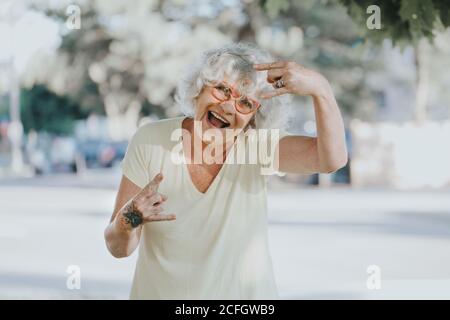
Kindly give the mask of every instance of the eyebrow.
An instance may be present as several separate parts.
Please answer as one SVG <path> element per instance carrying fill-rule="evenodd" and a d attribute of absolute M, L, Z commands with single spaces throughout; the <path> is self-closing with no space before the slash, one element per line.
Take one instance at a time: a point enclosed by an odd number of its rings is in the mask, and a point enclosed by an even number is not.
<path fill-rule="evenodd" d="M 238 86 L 235 86 L 226 81 L 222 80 L 219 84 L 221 84 L 229 87 L 233 92 L 237 92 L 238 96 L 238 98 L 246 98 L 250 100 L 253 100 L 258 101 L 259 99 L 257 92 L 258 90 L 252 93 L 255 93 L 255 97 L 250 97 L 249 94 L 242 94 L 238 89 L 234 88 Z"/>

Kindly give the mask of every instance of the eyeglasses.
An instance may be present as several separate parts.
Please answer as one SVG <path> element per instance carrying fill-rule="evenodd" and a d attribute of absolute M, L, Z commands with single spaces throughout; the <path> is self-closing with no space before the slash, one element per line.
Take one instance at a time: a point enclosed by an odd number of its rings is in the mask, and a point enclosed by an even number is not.
<path fill-rule="evenodd" d="M 242 114 L 248 114 L 254 112 L 262 105 L 257 101 L 249 98 L 245 96 L 240 96 L 232 86 L 224 82 L 212 86 L 212 93 L 213 97 L 221 102 L 227 101 L 233 99 L 235 102 L 234 106 L 237 111 Z"/>

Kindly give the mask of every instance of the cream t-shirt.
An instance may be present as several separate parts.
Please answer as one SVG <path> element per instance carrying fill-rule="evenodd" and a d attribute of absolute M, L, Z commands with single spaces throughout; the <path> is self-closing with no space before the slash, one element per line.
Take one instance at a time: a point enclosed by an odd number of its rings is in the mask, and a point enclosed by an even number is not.
<path fill-rule="evenodd" d="M 268 246 L 267 223 L 266 175 L 261 175 L 261 164 L 235 164 L 237 157 L 228 156 L 220 171 L 206 192 L 202 193 L 194 186 L 185 163 L 180 162 L 184 157 L 180 139 L 171 139 L 175 131 L 180 129 L 184 118 L 180 117 L 149 123 L 140 127 L 130 141 L 126 154 L 121 164 L 124 175 L 139 187 L 143 187 L 160 171 L 164 177 L 158 190 L 169 198 L 164 205 L 165 213 L 172 213 L 178 215 L 175 221 L 151 222 L 143 226 L 139 248 L 139 254 L 134 276 L 130 298 L 135 299 L 274 299 L 278 297 Z"/>

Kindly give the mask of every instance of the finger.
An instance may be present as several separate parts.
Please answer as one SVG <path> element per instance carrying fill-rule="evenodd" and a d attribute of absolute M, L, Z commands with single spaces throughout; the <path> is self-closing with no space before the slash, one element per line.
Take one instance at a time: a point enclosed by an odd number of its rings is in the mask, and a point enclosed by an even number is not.
<path fill-rule="evenodd" d="M 261 98 L 265 99 L 269 99 L 274 97 L 277 96 L 284 94 L 290 93 L 288 89 L 284 87 L 282 88 L 267 92 L 261 94 Z"/>
<path fill-rule="evenodd" d="M 176 215 L 174 214 L 159 214 L 151 216 L 146 220 L 149 221 L 169 221 L 176 220 Z"/>
<path fill-rule="evenodd" d="M 153 216 L 159 214 L 164 211 L 164 208 L 161 206 L 156 206 L 158 207 L 152 206 L 150 206 L 146 208 L 142 212 L 144 220 L 147 219 L 148 219 Z"/>
<path fill-rule="evenodd" d="M 152 215 L 156 215 L 164 211 L 164 208 L 162 206 L 158 206 L 156 207 L 152 207 L 150 211 L 151 211 Z"/>
<path fill-rule="evenodd" d="M 259 71 L 268 70 L 272 69 L 283 68 L 286 66 L 286 62 L 284 61 L 279 61 L 277 62 L 267 63 L 255 64 L 253 65 L 254 69 L 258 70 Z"/>
<path fill-rule="evenodd" d="M 159 185 L 163 178 L 163 175 L 160 173 L 158 173 L 147 185 L 149 191 L 156 192 L 158 189 Z"/>
<path fill-rule="evenodd" d="M 163 199 L 162 195 L 158 193 L 155 193 L 148 197 L 148 202 L 153 206 L 157 204 L 160 204 L 163 200 Z"/>
<path fill-rule="evenodd" d="M 273 69 L 269 70 L 267 75 L 267 79 L 269 83 L 273 83 L 274 82 L 283 76 L 285 71 L 284 69 Z"/>
<path fill-rule="evenodd" d="M 164 204 L 167 199 L 161 199 L 161 201 L 157 202 L 152 204 L 152 207 L 157 207 L 162 205 L 163 204 Z"/>

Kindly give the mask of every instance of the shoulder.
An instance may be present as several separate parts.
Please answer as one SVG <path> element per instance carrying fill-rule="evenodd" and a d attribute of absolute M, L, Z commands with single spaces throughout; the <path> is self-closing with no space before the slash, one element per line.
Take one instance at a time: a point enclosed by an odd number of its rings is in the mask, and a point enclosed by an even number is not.
<path fill-rule="evenodd" d="M 142 125 L 137 129 L 132 138 L 132 142 L 139 145 L 144 144 L 150 144 L 164 137 L 170 137 L 171 133 L 176 129 L 181 127 L 181 123 L 184 117 L 175 117 L 177 118 L 172 118 L 155 121 L 146 123 Z"/>

